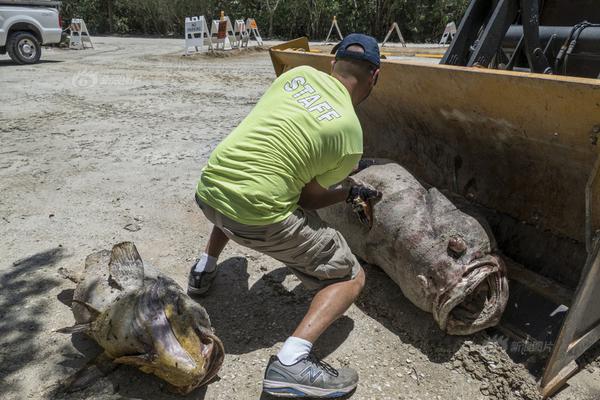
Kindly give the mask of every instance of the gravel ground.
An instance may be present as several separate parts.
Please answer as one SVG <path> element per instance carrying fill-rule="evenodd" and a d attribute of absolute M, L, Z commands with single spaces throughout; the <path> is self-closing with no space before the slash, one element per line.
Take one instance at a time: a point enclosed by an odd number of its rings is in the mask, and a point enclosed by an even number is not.
<path fill-rule="evenodd" d="M 99 352 L 97 346 L 86 337 L 57 334 L 52 331 L 74 323 L 69 304 L 74 284 L 64 277 L 66 271 L 81 272 L 86 255 L 125 240 L 135 241 L 142 256 L 183 285 L 190 264 L 207 238 L 210 226 L 193 203 L 194 187 L 201 168 L 214 146 L 244 118 L 274 77 L 267 51 L 255 51 L 219 58 L 205 56 L 181 57 L 183 40 L 95 37 L 95 51 L 45 50 L 42 63 L 34 66 L 16 66 L 5 56 L 0 56 L 0 255 L 0 399 L 49 399 L 57 383 L 76 372 Z M 362 381 L 352 398 L 423 400 L 537 399 L 535 380 L 523 366 L 509 359 L 494 331 L 463 338 L 445 336 L 438 330 L 431 316 L 415 308 L 380 270 L 367 266 L 368 285 L 357 303 L 315 344 L 316 351 L 334 365 L 348 365 L 358 369 Z M 192 399 L 267 399 L 261 392 L 261 379 L 266 362 L 299 322 L 311 298 L 281 264 L 265 256 L 233 244 L 226 247 L 215 286 L 202 302 L 227 350 L 225 363 L 217 381 L 183 398 Z M 54 397 L 69 399 L 176 399 L 157 378 L 123 366 L 83 391 Z M 557 396 L 558 400 L 590 400 L 600 398 L 600 372 L 590 366 L 570 381 L 571 385 Z"/>

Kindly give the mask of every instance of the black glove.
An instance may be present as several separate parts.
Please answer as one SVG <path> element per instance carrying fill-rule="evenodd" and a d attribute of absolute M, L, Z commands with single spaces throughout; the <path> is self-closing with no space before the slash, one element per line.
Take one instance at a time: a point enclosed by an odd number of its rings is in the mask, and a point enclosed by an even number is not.
<path fill-rule="evenodd" d="M 367 201 L 373 199 L 379 200 L 382 196 L 381 192 L 367 187 L 362 185 L 353 185 L 350 189 L 349 193 L 346 199 L 346 203 L 353 203 L 356 198 L 359 197 L 364 201 Z"/>
<path fill-rule="evenodd" d="M 352 205 L 352 210 L 358 217 L 360 222 L 371 228 L 373 223 L 373 207 L 372 200 L 378 200 L 382 197 L 382 193 L 380 192 L 361 185 L 356 185 L 351 187 L 346 202 Z"/>

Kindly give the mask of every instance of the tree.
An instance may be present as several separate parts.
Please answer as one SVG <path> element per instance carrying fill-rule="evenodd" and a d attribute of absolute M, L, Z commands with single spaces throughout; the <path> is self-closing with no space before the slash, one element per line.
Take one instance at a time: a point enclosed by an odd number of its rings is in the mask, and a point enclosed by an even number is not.
<path fill-rule="evenodd" d="M 458 24 L 470 0 L 251 0 L 62 0 L 62 13 L 65 20 L 73 17 L 84 18 L 88 27 L 92 33 L 119 33 L 177 35 L 183 35 L 185 17 L 205 15 L 209 20 L 218 16 L 218 12 L 224 9 L 231 18 L 255 17 L 260 25 L 268 26 L 268 35 L 289 39 L 301 36 L 309 36 L 312 40 L 325 39 L 334 15 L 338 17 L 342 33 L 359 32 L 370 34 L 381 40 L 392 22 L 398 22 L 405 38 L 411 42 L 439 41 L 446 23 L 454 21 Z"/>
<path fill-rule="evenodd" d="M 265 0 L 266 8 L 267 6 L 268 16 L 268 21 L 269 25 L 268 32 L 268 37 L 271 38 L 273 37 L 273 21 L 275 12 L 280 2 L 280 0 Z"/>

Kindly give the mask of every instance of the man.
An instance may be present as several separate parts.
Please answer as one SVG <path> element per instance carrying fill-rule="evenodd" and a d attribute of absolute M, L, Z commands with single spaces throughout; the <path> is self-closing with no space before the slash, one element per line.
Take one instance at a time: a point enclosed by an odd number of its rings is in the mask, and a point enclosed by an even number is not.
<path fill-rule="evenodd" d="M 367 98 L 378 80 L 380 61 L 379 49 L 375 38 L 360 34 L 351 34 L 335 47 L 336 55 L 330 76 L 307 66 L 294 68 L 277 78 L 248 116 L 213 152 L 197 186 L 196 200 L 206 216 L 214 225 L 205 251 L 190 272 L 188 290 L 189 294 L 202 294 L 207 291 L 216 274 L 217 259 L 229 239 L 270 256 L 286 264 L 308 289 L 317 290 L 307 313 L 295 331 L 285 342 L 277 356 L 272 356 L 266 370 L 262 389 L 270 394 L 288 397 L 337 397 L 353 391 L 358 382 L 358 375 L 354 370 L 347 368 L 336 370 L 311 354 L 312 345 L 323 332 L 350 307 L 362 290 L 365 280 L 364 272 L 339 232 L 326 226 L 314 210 L 360 196 L 364 201 L 377 197 L 380 193 L 361 186 L 329 188 L 345 179 L 359 162 L 362 154 L 362 129 L 353 108 Z"/>

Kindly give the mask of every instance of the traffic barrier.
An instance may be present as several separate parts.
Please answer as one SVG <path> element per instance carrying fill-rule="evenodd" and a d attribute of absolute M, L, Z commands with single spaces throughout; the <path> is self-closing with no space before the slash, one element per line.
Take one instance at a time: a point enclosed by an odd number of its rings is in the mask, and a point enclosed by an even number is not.
<path fill-rule="evenodd" d="M 212 20 L 211 35 L 212 39 L 216 49 L 230 50 L 234 47 L 236 42 L 233 27 L 230 20 L 228 16 L 225 16 L 223 11 L 221 11 L 220 20 Z"/>
<path fill-rule="evenodd" d="M 204 46 L 207 46 L 207 50 L 213 50 L 213 44 L 204 15 L 199 17 L 185 17 L 185 56 L 190 54 L 189 48 L 194 47 L 196 52 L 204 52 Z"/>
<path fill-rule="evenodd" d="M 451 22 L 447 24 L 442 37 L 439 44 L 442 45 L 447 44 L 453 40 L 455 35 L 457 32 L 457 28 L 455 22 Z"/>
<path fill-rule="evenodd" d="M 246 27 L 246 23 L 242 20 L 235 20 L 235 27 L 234 32 L 235 42 L 235 46 L 239 48 L 243 48 L 248 47 L 249 39 L 249 33 Z"/>
<path fill-rule="evenodd" d="M 257 25 L 256 20 L 253 18 L 248 18 L 246 21 L 246 28 L 249 33 L 249 38 L 250 40 L 253 36 L 255 41 L 256 41 L 258 46 L 263 46 L 263 41 L 260 35 Z"/>
<path fill-rule="evenodd" d="M 344 38 L 339 27 L 336 16 L 334 16 L 332 22 L 329 32 L 326 39 L 324 43 L 325 45 L 330 44 L 329 40 L 333 31 L 334 27 L 335 27 L 337 33 L 340 39 L 340 42 Z"/>
<path fill-rule="evenodd" d="M 94 47 L 86 25 L 84 20 L 77 18 L 73 18 L 69 26 L 70 36 L 69 48 L 73 49 L 82 50 L 86 48 L 86 41 L 90 45 L 89 47 L 93 49 Z"/>
<path fill-rule="evenodd" d="M 381 47 L 384 47 L 386 43 L 387 43 L 391 36 L 394 31 L 396 32 L 403 47 L 406 47 L 406 43 L 400 30 L 398 24 L 394 22 L 387 33 L 383 42 L 382 43 Z"/>

